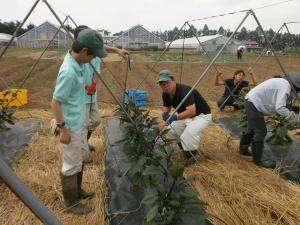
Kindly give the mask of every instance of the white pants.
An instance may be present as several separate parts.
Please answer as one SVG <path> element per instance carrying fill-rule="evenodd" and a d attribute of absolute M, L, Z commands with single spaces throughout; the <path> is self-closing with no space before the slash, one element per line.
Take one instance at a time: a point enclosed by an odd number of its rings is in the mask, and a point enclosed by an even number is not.
<path fill-rule="evenodd" d="M 78 130 L 78 131 L 70 133 L 71 137 L 71 142 L 68 144 L 60 144 L 62 159 L 62 164 L 63 162 L 61 173 L 66 176 L 70 176 L 79 172 L 82 170 L 82 149 L 81 151 L 82 143 L 82 134 L 83 128 L 82 128 Z"/>
<path fill-rule="evenodd" d="M 87 135 L 88 131 L 92 131 L 96 129 L 96 128 L 100 123 L 100 117 L 99 115 L 97 103 L 94 103 L 90 104 L 86 104 L 86 118 L 83 131 L 82 134 L 82 152 L 84 160 L 88 155 L 89 153 L 89 149 L 87 139 Z"/>
<path fill-rule="evenodd" d="M 199 146 L 200 141 L 200 137 L 205 128 L 209 127 L 208 126 L 211 122 L 212 118 L 211 114 L 201 114 L 195 117 L 182 120 L 175 121 L 171 123 L 170 127 L 169 125 L 170 130 L 168 133 L 168 138 L 173 139 L 174 139 L 178 142 L 181 142 L 182 146 L 185 151 L 188 151 L 197 150 Z"/>

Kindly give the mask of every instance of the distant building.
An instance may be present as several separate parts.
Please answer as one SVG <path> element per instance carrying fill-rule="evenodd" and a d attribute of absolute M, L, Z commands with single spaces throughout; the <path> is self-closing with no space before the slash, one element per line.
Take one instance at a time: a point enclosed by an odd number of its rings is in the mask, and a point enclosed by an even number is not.
<path fill-rule="evenodd" d="M 36 49 L 37 48 L 45 48 L 53 37 L 59 28 L 59 26 L 53 24 L 47 21 L 40 25 L 36 27 L 35 27 L 23 34 L 18 37 L 18 45 L 19 47 Z M 55 48 L 69 48 L 71 45 L 72 41 L 67 34 L 64 29 L 60 29 L 59 33 L 57 35 L 53 41 L 50 47 Z"/>
<path fill-rule="evenodd" d="M 136 25 L 131 28 L 118 37 L 114 38 L 116 39 L 111 40 L 109 44 L 116 47 L 127 48 L 131 48 L 136 49 L 145 48 L 149 47 L 156 46 L 160 49 L 165 47 L 165 42 L 161 39 L 151 32 L 147 30 L 141 25 Z"/>
<path fill-rule="evenodd" d="M 0 46 L 6 45 L 10 40 L 12 37 L 12 35 L 4 33 L 0 33 Z M 17 38 L 14 38 L 14 39 L 11 45 L 14 46 L 18 45 L 17 44 Z"/>
<path fill-rule="evenodd" d="M 210 52 L 216 52 L 220 50 L 224 44 L 228 41 L 228 37 L 218 34 L 215 35 L 199 36 L 197 41 L 196 37 L 187 38 L 183 39 L 178 39 L 172 42 L 169 48 L 171 50 L 182 50 L 184 44 L 184 49 L 190 51 L 203 51 L 202 47 L 201 46 L 202 45 L 205 51 Z M 241 42 L 240 41 L 235 39 L 231 39 L 227 46 L 224 48 L 223 52 L 225 52 L 236 53 L 237 49 L 241 44 Z M 169 42 L 165 44 L 168 46 L 170 42 Z M 201 45 L 199 43 L 200 40 Z"/>
<path fill-rule="evenodd" d="M 248 40 L 247 41 L 245 40 L 243 41 L 241 41 L 244 46 L 246 47 L 247 51 L 251 52 L 255 52 L 263 50 L 262 49 L 256 41 Z"/>
<path fill-rule="evenodd" d="M 107 31 L 108 30 L 103 29 L 99 30 L 98 28 L 97 32 L 101 34 L 103 38 L 104 44 L 109 45 L 111 45 L 111 41 L 116 38 L 119 36 L 115 36 L 109 35 L 112 33 Z"/>

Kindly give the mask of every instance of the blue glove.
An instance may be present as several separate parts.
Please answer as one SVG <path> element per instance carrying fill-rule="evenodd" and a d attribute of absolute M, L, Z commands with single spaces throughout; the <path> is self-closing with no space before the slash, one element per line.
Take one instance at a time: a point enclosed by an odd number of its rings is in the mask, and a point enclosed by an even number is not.
<path fill-rule="evenodd" d="M 177 121 L 177 114 L 173 114 L 175 115 L 172 115 L 169 121 L 169 125 L 170 124 L 175 121 Z"/>
<path fill-rule="evenodd" d="M 162 118 L 165 122 L 168 118 L 169 116 L 169 113 L 167 112 L 163 112 L 162 114 Z"/>

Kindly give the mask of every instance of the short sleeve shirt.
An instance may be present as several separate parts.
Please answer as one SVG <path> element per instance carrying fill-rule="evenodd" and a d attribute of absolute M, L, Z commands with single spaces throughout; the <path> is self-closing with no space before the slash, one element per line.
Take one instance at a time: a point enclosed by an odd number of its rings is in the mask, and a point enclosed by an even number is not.
<path fill-rule="evenodd" d="M 82 70 L 83 69 L 74 59 L 69 52 L 68 52 L 64 59 L 63 63 L 61 66 L 57 78 L 53 98 L 54 99 L 60 102 L 63 118 L 65 122 L 69 128 L 70 132 L 75 132 L 80 129 L 83 125 L 85 120 L 85 99 L 84 78 Z"/>
<path fill-rule="evenodd" d="M 206 114 L 210 114 L 211 111 L 209 106 L 205 100 L 197 90 L 193 90 L 193 91 L 185 101 L 178 109 L 178 113 L 185 111 L 188 106 L 195 104 L 196 108 L 196 116 L 200 115 L 201 113 Z M 176 84 L 176 90 L 175 95 L 173 98 L 168 94 L 164 93 L 162 94 L 163 104 L 166 107 L 170 107 L 177 108 L 177 107 L 188 93 L 191 89 L 191 87 L 183 84 Z"/>
<path fill-rule="evenodd" d="M 226 79 L 224 82 L 225 90 L 223 96 L 226 97 L 230 95 L 230 93 L 227 87 L 228 86 L 231 92 L 235 89 L 234 93 L 232 94 L 237 95 L 238 95 L 242 89 L 242 88 L 247 87 L 249 86 L 249 82 L 247 81 L 242 80 L 239 84 L 235 85 L 234 82 L 235 81 L 231 78 L 232 79 Z M 236 87 L 237 86 L 239 87 Z"/>
<path fill-rule="evenodd" d="M 85 85 L 91 85 L 92 83 L 92 79 L 94 74 L 95 74 L 93 69 L 89 63 L 85 63 L 84 65 L 83 63 L 83 67 L 84 81 Z M 91 63 L 99 74 L 100 72 L 100 58 L 97 57 L 92 60 L 91 59 Z M 91 103 L 95 103 L 97 98 L 97 92 L 95 92 L 95 94 L 91 96 L 86 93 L 86 98 L 85 96 L 86 102 L 86 104 Z"/>

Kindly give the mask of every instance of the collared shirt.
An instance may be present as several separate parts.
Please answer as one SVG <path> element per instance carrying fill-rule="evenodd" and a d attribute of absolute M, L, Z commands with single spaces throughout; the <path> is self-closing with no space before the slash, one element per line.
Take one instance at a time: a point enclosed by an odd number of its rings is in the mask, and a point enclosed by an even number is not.
<path fill-rule="evenodd" d="M 263 82 L 255 87 L 246 95 L 246 99 L 254 104 L 258 111 L 259 111 L 266 115 L 272 115 L 277 113 L 287 119 L 293 114 L 287 107 L 288 98 L 290 97 L 291 93 L 291 87 L 288 81 L 282 78 L 273 78 Z"/>
<path fill-rule="evenodd" d="M 83 125 L 85 120 L 85 106 L 85 96 L 84 79 L 82 70 L 83 68 L 74 60 L 69 51 L 65 57 L 63 63 L 60 68 L 57 78 L 53 98 L 54 99 L 60 102 L 63 118 L 68 127 L 71 132 L 75 132 L 80 129 Z"/>
<path fill-rule="evenodd" d="M 85 63 L 84 65 L 83 63 L 83 67 L 84 81 L 85 85 L 91 85 L 92 83 L 92 79 L 94 74 L 95 74 L 93 69 L 89 63 Z M 97 90 L 92 96 L 92 97 L 86 93 L 85 98 L 86 104 L 91 103 L 95 103 L 97 98 Z M 99 74 L 100 72 L 100 59 L 101 58 L 97 57 L 92 60 L 91 59 L 91 63 Z"/>

